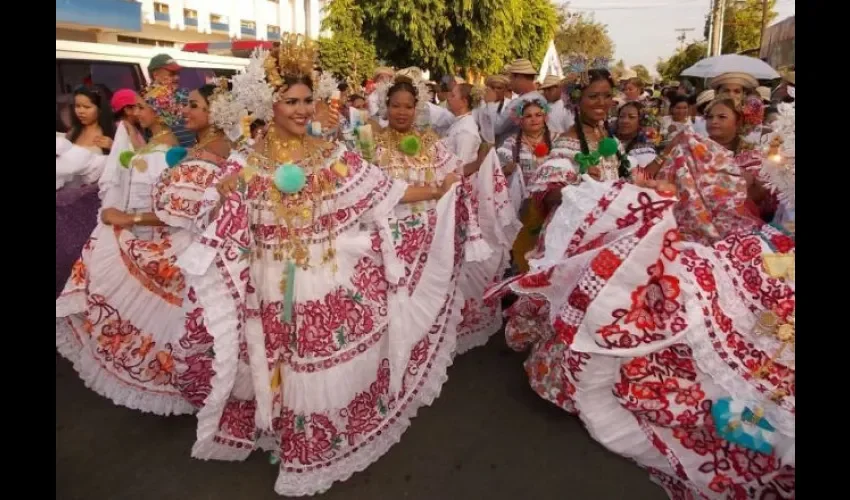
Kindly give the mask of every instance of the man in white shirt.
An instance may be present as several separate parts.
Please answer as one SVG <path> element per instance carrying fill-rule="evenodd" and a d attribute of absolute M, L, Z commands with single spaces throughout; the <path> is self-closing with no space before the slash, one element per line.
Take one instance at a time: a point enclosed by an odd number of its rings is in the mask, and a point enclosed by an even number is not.
<path fill-rule="evenodd" d="M 548 128 L 552 134 L 563 134 L 567 132 L 574 122 L 573 112 L 566 105 L 562 98 L 562 93 L 561 78 L 554 75 L 547 75 L 540 86 L 540 90 L 543 94 L 550 106 L 550 110 L 547 116 L 547 124 Z"/>
<path fill-rule="evenodd" d="M 541 94 L 537 91 L 537 86 L 535 82 L 537 71 L 528 59 L 516 59 L 507 67 L 507 71 L 511 76 L 510 86 L 513 93 L 517 95 L 517 99 L 527 99 L 536 96 L 543 99 Z M 509 136 L 518 132 L 518 125 L 511 120 L 510 115 L 510 102 L 498 115 L 494 116 L 493 121 L 497 147 Z"/>
<path fill-rule="evenodd" d="M 376 85 L 385 82 L 391 82 L 394 76 L 394 69 L 387 67 L 380 67 L 375 70 L 374 81 Z M 378 96 L 376 92 L 372 92 L 367 99 L 367 103 L 370 117 L 377 119 L 379 118 L 378 116 L 380 108 L 380 104 L 378 101 Z"/>

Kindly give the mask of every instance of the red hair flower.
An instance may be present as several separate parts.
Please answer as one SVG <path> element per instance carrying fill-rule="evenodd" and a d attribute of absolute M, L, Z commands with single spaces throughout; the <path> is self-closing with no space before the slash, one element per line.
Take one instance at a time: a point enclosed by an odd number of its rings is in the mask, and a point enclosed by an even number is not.
<path fill-rule="evenodd" d="M 539 158 L 547 156 L 549 153 L 549 148 L 547 144 L 543 142 L 537 144 L 534 148 L 534 155 Z"/>

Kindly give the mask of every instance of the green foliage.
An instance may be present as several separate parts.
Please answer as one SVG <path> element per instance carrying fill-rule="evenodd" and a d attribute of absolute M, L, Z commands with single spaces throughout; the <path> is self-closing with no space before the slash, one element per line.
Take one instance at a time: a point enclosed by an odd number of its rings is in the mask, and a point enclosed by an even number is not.
<path fill-rule="evenodd" d="M 646 83 L 652 83 L 653 79 L 649 71 L 645 66 L 638 64 L 631 68 L 637 75 L 637 77 Z"/>
<path fill-rule="evenodd" d="M 355 81 L 359 85 L 364 78 L 371 77 L 376 67 L 376 53 L 374 45 L 369 42 L 355 32 L 342 31 L 333 33 L 331 37 L 318 39 L 320 65 L 324 71 L 329 71 L 338 79 Z"/>
<path fill-rule="evenodd" d="M 615 46 L 607 31 L 607 25 L 597 22 L 592 14 L 588 15 L 582 12 L 569 12 L 567 3 L 558 8 L 558 14 L 560 23 L 555 35 L 555 44 L 562 61 L 568 61 L 573 59 L 577 56 L 582 56 L 591 60 L 600 58 L 611 59 L 614 53 Z"/>
<path fill-rule="evenodd" d="M 707 56 L 707 46 L 705 42 L 694 42 L 683 48 L 679 48 L 674 55 L 666 60 L 659 60 L 655 68 L 663 80 L 676 80 L 681 72 Z"/>
<path fill-rule="evenodd" d="M 763 11 L 762 0 L 727 0 L 724 18 L 722 49 L 723 54 L 737 53 L 748 50 L 759 48 Z M 768 0 L 767 13 L 767 21 L 768 25 L 772 23 L 778 15 L 775 9 L 776 0 Z M 708 38 L 712 16 L 710 12 L 705 22 L 704 36 Z"/>
<path fill-rule="evenodd" d="M 548 42 L 552 39 L 557 21 L 557 12 L 549 0 L 330 0 L 323 26 L 333 32 L 355 33 L 374 44 L 378 58 L 399 68 L 414 65 L 444 73 L 459 73 L 464 69 L 495 73 L 514 57 L 527 57 L 537 64 L 543 59 Z"/>

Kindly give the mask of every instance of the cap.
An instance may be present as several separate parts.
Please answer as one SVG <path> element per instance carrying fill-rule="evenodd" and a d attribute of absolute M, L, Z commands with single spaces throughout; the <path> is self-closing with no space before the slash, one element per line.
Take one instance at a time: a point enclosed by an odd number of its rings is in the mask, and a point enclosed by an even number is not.
<path fill-rule="evenodd" d="M 155 56 L 149 61 L 148 70 L 150 72 L 160 69 L 165 69 L 176 72 L 181 70 L 182 68 L 170 55 L 162 53 Z"/>
<path fill-rule="evenodd" d="M 114 93 L 111 99 L 110 104 L 112 111 L 117 113 L 119 111 L 128 106 L 136 104 L 138 97 L 134 91 L 130 89 L 120 89 Z"/>

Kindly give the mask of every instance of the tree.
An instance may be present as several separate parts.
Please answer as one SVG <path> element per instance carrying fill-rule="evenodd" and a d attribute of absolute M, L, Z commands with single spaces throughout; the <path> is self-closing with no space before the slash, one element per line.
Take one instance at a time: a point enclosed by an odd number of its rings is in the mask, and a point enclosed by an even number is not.
<path fill-rule="evenodd" d="M 694 42 L 683 48 L 679 48 L 671 57 L 666 60 L 659 60 L 655 68 L 664 80 L 673 80 L 677 78 L 681 72 L 707 56 L 707 46 L 705 42 Z"/>
<path fill-rule="evenodd" d="M 559 14 L 561 18 L 561 23 L 555 34 L 555 44 L 561 59 L 565 63 L 579 56 L 592 60 L 597 59 L 612 59 L 614 52 L 614 44 L 607 32 L 607 26 L 594 20 L 593 14 L 587 15 L 582 12 L 572 12 L 568 10 L 569 4 L 564 4 L 559 9 Z"/>
<path fill-rule="evenodd" d="M 653 79 L 648 70 L 645 66 L 639 64 L 632 67 L 632 69 L 637 75 L 637 77 L 645 83 L 652 83 Z"/>
<path fill-rule="evenodd" d="M 727 0 L 726 8 L 724 16 L 722 38 L 722 54 L 738 53 L 747 50 L 759 48 L 762 22 L 763 18 L 763 9 L 762 0 Z M 768 0 L 766 15 L 768 25 L 779 15 L 775 10 L 776 0 Z M 704 36 L 708 39 L 712 17 L 710 12 L 707 17 L 704 32 Z"/>
<path fill-rule="evenodd" d="M 506 62 L 516 57 L 526 57 L 537 65 L 545 54 L 546 46 L 553 37 L 558 18 L 556 10 L 549 0 L 374 0 L 330 0 L 322 27 L 333 32 L 355 32 L 359 25 L 363 37 L 375 45 L 377 56 L 391 64 L 401 67 L 414 65 L 444 73 L 458 73 L 465 69 L 492 72 L 500 70 Z"/>
<path fill-rule="evenodd" d="M 376 52 L 375 47 L 361 36 L 350 32 L 334 32 L 330 38 L 322 38 L 318 40 L 320 66 L 323 70 L 331 72 L 336 78 L 344 80 L 352 79 L 359 85 L 364 78 L 371 77 L 376 67 Z"/>

